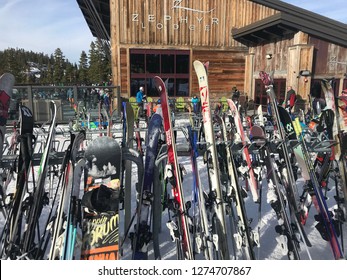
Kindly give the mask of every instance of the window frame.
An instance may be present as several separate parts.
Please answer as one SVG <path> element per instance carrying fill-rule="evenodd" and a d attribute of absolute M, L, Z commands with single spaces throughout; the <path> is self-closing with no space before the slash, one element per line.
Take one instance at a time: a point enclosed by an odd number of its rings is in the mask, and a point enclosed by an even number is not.
<path fill-rule="evenodd" d="M 130 49 L 129 52 L 130 76 L 130 96 L 136 96 L 138 89 L 132 84 L 136 84 L 136 80 L 143 80 L 144 85 L 137 83 L 136 87 L 144 86 L 146 94 L 151 87 L 151 83 L 150 79 L 152 79 L 156 76 L 160 76 L 164 81 L 167 79 L 173 79 L 173 89 L 168 90 L 169 97 L 189 96 L 190 90 L 190 73 L 191 69 L 189 61 L 190 61 L 190 50 L 169 50 L 147 49 Z M 134 69 L 134 65 L 132 63 L 132 56 L 137 54 L 144 54 L 144 64 L 145 68 L 143 73 L 137 73 L 131 71 Z M 174 55 L 173 59 L 174 63 L 173 73 L 167 73 L 163 72 L 162 65 L 162 57 L 167 55 Z M 147 55 L 159 55 L 159 60 L 158 65 L 159 67 L 158 72 L 152 71 L 151 74 L 148 70 Z M 177 69 L 176 65 L 177 60 L 177 56 L 182 56 L 187 55 L 187 64 L 188 68 L 187 73 L 177 73 Z M 178 89 L 178 81 L 186 80 L 188 84 L 188 90 L 186 94 L 179 94 Z M 147 96 L 157 96 L 154 94 L 148 93 Z"/>

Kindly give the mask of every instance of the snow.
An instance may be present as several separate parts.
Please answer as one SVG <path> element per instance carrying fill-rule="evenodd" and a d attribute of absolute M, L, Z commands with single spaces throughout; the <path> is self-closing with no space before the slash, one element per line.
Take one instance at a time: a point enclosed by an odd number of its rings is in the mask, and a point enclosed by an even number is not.
<path fill-rule="evenodd" d="M 252 220 L 251 225 L 252 229 L 259 232 L 260 244 L 259 248 L 255 248 L 256 258 L 260 260 L 288 260 L 287 256 L 282 250 L 276 239 L 279 235 L 275 232 L 275 227 L 278 223 L 274 212 L 266 200 L 267 186 L 265 180 L 263 180 L 263 186 L 260 219 L 259 216 L 259 205 L 253 202 L 250 192 L 245 200 L 248 218 Z M 312 207 L 306 224 L 304 228 L 312 245 L 309 252 L 313 260 L 334 260 L 332 251 L 328 242 L 324 241 L 315 227 L 314 215 L 316 214 L 314 207 Z M 162 217 L 162 224 L 160 236 L 160 244 L 161 256 L 163 260 L 176 260 L 176 251 L 175 244 L 171 239 L 169 231 L 166 224 L 169 220 L 168 210 L 164 210 Z M 185 199 L 191 201 L 192 189 L 192 172 L 190 158 L 181 156 L 178 161 L 184 166 L 186 171 L 183 182 Z M 202 184 L 205 189 L 208 189 L 206 168 L 201 156 L 198 159 L 198 167 Z M 133 163 L 132 176 L 132 206 L 136 206 L 136 197 L 135 184 L 137 181 L 137 172 L 136 165 Z M 128 238 L 124 241 L 123 252 L 121 259 L 127 260 L 131 259 L 130 239 Z M 331 189 L 327 194 L 328 198 L 327 203 L 332 211 L 335 203 L 333 196 L 335 192 L 332 182 Z M 66 135 L 56 135 L 56 141 L 60 143 L 60 149 L 63 151 L 66 147 Z M 46 219 L 51 206 L 46 206 L 43 214 L 40 220 L 41 229 L 46 226 Z M 53 185 L 53 190 L 48 178 L 46 187 L 50 194 L 54 194 L 58 179 L 56 176 Z M 177 137 L 177 145 L 186 145 L 186 141 L 182 132 L 178 130 Z M 120 214 L 121 223 L 120 228 L 120 233 L 121 241 L 124 237 L 124 226 L 122 222 L 124 215 L 124 210 Z M 176 127 L 186 126 L 188 119 L 181 119 L 176 117 Z M 302 260 L 307 260 L 310 258 L 302 244 L 302 249 L 300 255 Z M 154 259 L 152 244 L 149 244 L 149 259 Z M 0 231 L 3 228 L 5 221 L 4 217 L 0 213 Z M 15 177 L 9 186 L 8 193 L 14 190 Z M 344 244 L 347 244 L 347 232 L 345 227 L 344 236 Z M 299 179 L 297 183 L 300 188 L 303 184 L 303 180 Z M 203 254 L 201 253 L 196 256 L 197 259 L 203 259 Z M 143 130 L 140 134 L 145 138 L 145 133 Z M 136 211 L 133 208 L 132 214 Z"/>

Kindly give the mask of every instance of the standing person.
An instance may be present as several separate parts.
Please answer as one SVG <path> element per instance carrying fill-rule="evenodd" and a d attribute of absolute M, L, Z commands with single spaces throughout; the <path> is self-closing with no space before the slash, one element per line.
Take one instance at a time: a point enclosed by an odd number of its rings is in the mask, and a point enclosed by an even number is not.
<path fill-rule="evenodd" d="M 67 98 L 70 104 L 70 106 L 73 106 L 74 101 L 73 96 L 73 92 L 71 88 L 69 88 L 67 92 Z"/>
<path fill-rule="evenodd" d="M 139 89 L 139 90 L 136 95 L 136 101 L 138 105 L 139 111 L 139 115 L 142 115 L 143 107 L 144 90 L 144 87 L 141 86 Z"/>
<path fill-rule="evenodd" d="M 235 85 L 232 89 L 232 100 L 235 104 L 239 112 L 240 112 L 241 106 L 241 105 L 239 101 L 240 96 L 240 92 Z"/>
<path fill-rule="evenodd" d="M 104 95 L 104 102 L 105 108 L 107 112 L 110 112 L 110 102 L 109 93 L 107 90 Z"/>
<path fill-rule="evenodd" d="M 161 115 L 162 116 L 161 100 L 159 98 L 156 103 L 156 106 L 154 106 L 153 111 L 153 112 Z"/>
<path fill-rule="evenodd" d="M 288 108 L 290 113 L 291 113 L 296 101 L 296 93 L 292 87 L 293 86 L 289 86 L 287 87 L 287 91 L 286 98 L 284 104 L 283 104 L 285 108 Z"/>
<path fill-rule="evenodd" d="M 313 113 L 315 117 L 319 116 L 324 108 L 326 107 L 326 103 L 325 99 L 320 97 L 321 96 L 315 96 L 313 100 L 312 105 Z"/>
<path fill-rule="evenodd" d="M 193 111 L 196 115 L 198 113 L 199 105 L 199 99 L 195 94 L 191 100 L 191 102 L 193 106 Z"/>

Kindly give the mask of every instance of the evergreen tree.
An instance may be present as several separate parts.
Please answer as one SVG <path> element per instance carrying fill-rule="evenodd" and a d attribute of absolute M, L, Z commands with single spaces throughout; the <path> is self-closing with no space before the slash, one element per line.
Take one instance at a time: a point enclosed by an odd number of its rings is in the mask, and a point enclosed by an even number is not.
<path fill-rule="evenodd" d="M 4 50 L 0 50 L 0 75 L 6 72 L 13 73 L 16 78 L 16 85 L 27 84 L 60 85 L 64 83 L 71 84 L 80 84 L 89 85 L 92 83 L 96 83 L 100 84 L 109 80 L 111 72 L 111 64 L 109 51 L 105 50 L 104 46 L 101 41 L 91 42 L 91 48 L 88 55 L 85 51 L 82 51 L 78 65 L 73 64 L 66 60 L 61 49 L 57 48 L 54 53 L 49 55 L 42 53 L 38 53 L 17 48 L 9 48 Z"/>
<path fill-rule="evenodd" d="M 82 51 L 79 62 L 79 64 L 78 79 L 80 83 L 84 84 L 88 84 L 88 59 L 87 55 L 85 51 Z"/>
<path fill-rule="evenodd" d="M 89 53 L 89 66 L 88 77 L 90 82 L 94 84 L 96 83 L 99 84 L 101 80 L 101 70 L 100 59 L 96 44 L 93 42 L 91 42 Z"/>
<path fill-rule="evenodd" d="M 65 59 L 63 55 L 63 53 L 60 48 L 57 48 L 54 53 L 53 75 L 53 78 L 56 85 L 62 85 L 62 84 L 64 81 L 64 77 L 65 73 L 64 64 Z"/>
<path fill-rule="evenodd" d="M 66 67 L 64 68 L 66 69 L 65 73 L 65 77 L 64 81 L 68 84 L 71 85 L 75 83 L 76 81 L 76 75 L 74 67 L 71 63 L 67 63 Z"/>

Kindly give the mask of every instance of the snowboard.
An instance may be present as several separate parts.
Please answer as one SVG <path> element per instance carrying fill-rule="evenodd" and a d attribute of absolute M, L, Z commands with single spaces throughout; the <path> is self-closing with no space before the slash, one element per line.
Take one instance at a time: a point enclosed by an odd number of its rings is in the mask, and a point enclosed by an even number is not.
<path fill-rule="evenodd" d="M 115 139 L 104 136 L 93 139 L 86 148 L 84 157 L 86 161 L 85 177 L 86 177 L 84 192 L 82 199 L 83 214 L 82 227 L 82 237 L 81 260 L 117 260 L 119 257 L 119 199 L 121 180 L 122 152 L 119 144 Z"/>

